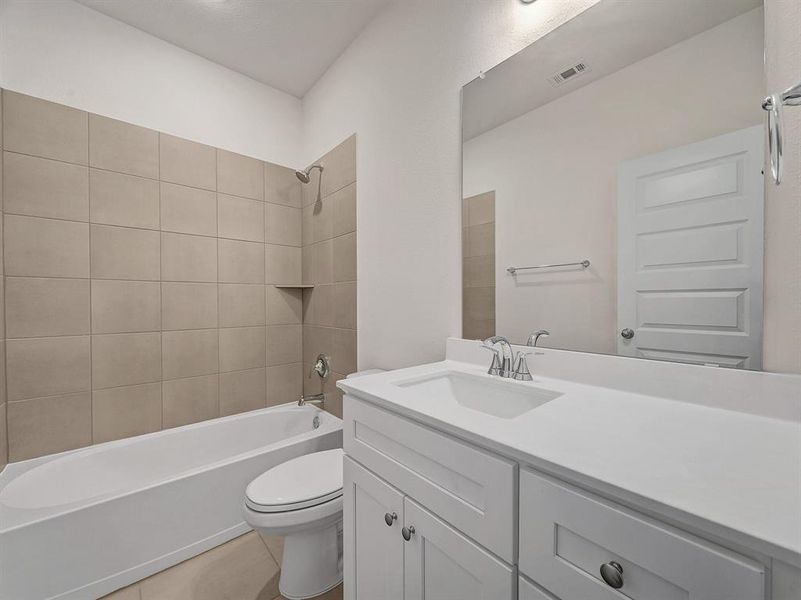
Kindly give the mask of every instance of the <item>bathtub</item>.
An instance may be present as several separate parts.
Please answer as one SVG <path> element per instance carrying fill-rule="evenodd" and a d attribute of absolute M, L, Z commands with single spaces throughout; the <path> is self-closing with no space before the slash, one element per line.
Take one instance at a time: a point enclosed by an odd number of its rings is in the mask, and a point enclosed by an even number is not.
<path fill-rule="evenodd" d="M 264 470 L 299 455 L 341 446 L 342 421 L 314 407 L 287 404 L 7 465 L 0 475 L 0 600 L 94 599 L 178 563 L 250 530 L 242 518 L 241 508 L 245 486 Z"/>

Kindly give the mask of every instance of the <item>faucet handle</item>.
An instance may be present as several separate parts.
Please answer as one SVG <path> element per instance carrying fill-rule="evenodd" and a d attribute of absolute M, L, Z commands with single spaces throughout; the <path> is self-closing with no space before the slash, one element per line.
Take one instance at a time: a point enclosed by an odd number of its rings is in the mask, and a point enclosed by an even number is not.
<path fill-rule="evenodd" d="M 502 370 L 501 361 L 501 351 L 493 346 L 495 345 L 489 344 L 486 340 L 480 343 L 480 348 L 493 352 L 493 357 L 492 362 L 487 372 L 488 374 L 493 375 L 501 375 Z"/>
<path fill-rule="evenodd" d="M 533 352 L 526 352 L 520 351 L 516 354 L 514 371 L 512 378 L 519 381 L 532 381 L 533 378 L 529 370 L 526 357 L 535 353 Z"/>

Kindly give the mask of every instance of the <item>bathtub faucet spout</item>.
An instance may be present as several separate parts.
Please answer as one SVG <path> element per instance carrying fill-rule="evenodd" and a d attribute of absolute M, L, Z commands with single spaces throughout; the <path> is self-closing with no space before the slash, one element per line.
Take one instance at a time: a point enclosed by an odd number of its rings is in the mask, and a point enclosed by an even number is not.
<path fill-rule="evenodd" d="M 302 395 L 298 402 L 298 406 L 303 406 L 308 404 L 318 406 L 320 407 L 324 405 L 325 397 L 326 396 L 322 393 L 318 394 L 310 395 Z"/>

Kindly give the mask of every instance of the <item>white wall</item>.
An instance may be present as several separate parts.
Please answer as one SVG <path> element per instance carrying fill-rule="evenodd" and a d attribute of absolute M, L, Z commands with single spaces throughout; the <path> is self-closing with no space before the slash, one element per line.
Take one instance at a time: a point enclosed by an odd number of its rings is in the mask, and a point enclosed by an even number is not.
<path fill-rule="evenodd" d="M 801 373 L 801 106 L 784 110 L 785 154 L 785 181 L 779 188 L 769 182 L 767 187 L 765 216 L 766 241 L 765 256 L 765 342 L 763 363 L 766 370 Z M 765 7 L 766 35 L 766 70 L 767 90 L 771 93 L 784 90 L 801 81 L 801 5 L 797 0 L 766 0 Z"/>
<path fill-rule="evenodd" d="M 616 224 L 618 163 L 761 123 L 763 116 L 759 107 L 763 86 L 763 12 L 760 7 L 581 88 L 467 142 L 464 148 L 464 196 L 471 196 L 491 190 L 496 191 L 496 331 L 522 343 L 530 331 L 542 328 L 552 331 L 544 346 L 607 353 L 616 353 L 617 289 Z M 578 262 L 587 257 L 592 263 L 589 270 L 510 277 L 504 270 L 512 264 Z M 720 90 L 738 90 L 725 98 L 725 104 L 709 100 L 720 97 Z"/>
<path fill-rule="evenodd" d="M 446 336 L 459 334 L 461 327 L 461 254 L 460 237 L 461 157 L 460 88 L 473 78 L 594 4 L 598 0 L 542 0 L 527 6 L 516 0 L 401 0 L 383 10 L 304 98 L 306 163 L 314 159 L 356 131 L 358 138 L 358 293 L 359 367 L 399 367 L 443 358 Z"/>
<path fill-rule="evenodd" d="M 280 164 L 295 167 L 301 164 L 302 107 L 300 100 L 179 48 L 69 0 L 0 0 L 0 87 L 35 96 Z"/>

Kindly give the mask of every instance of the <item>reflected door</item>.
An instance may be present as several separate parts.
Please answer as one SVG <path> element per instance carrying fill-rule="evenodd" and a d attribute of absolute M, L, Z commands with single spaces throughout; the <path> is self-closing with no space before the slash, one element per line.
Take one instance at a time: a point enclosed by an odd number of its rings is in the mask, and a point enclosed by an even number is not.
<path fill-rule="evenodd" d="M 620 164 L 618 200 L 618 353 L 629 356 L 739 368 L 760 369 L 762 360 L 763 232 L 763 127 L 757 126 Z"/>

